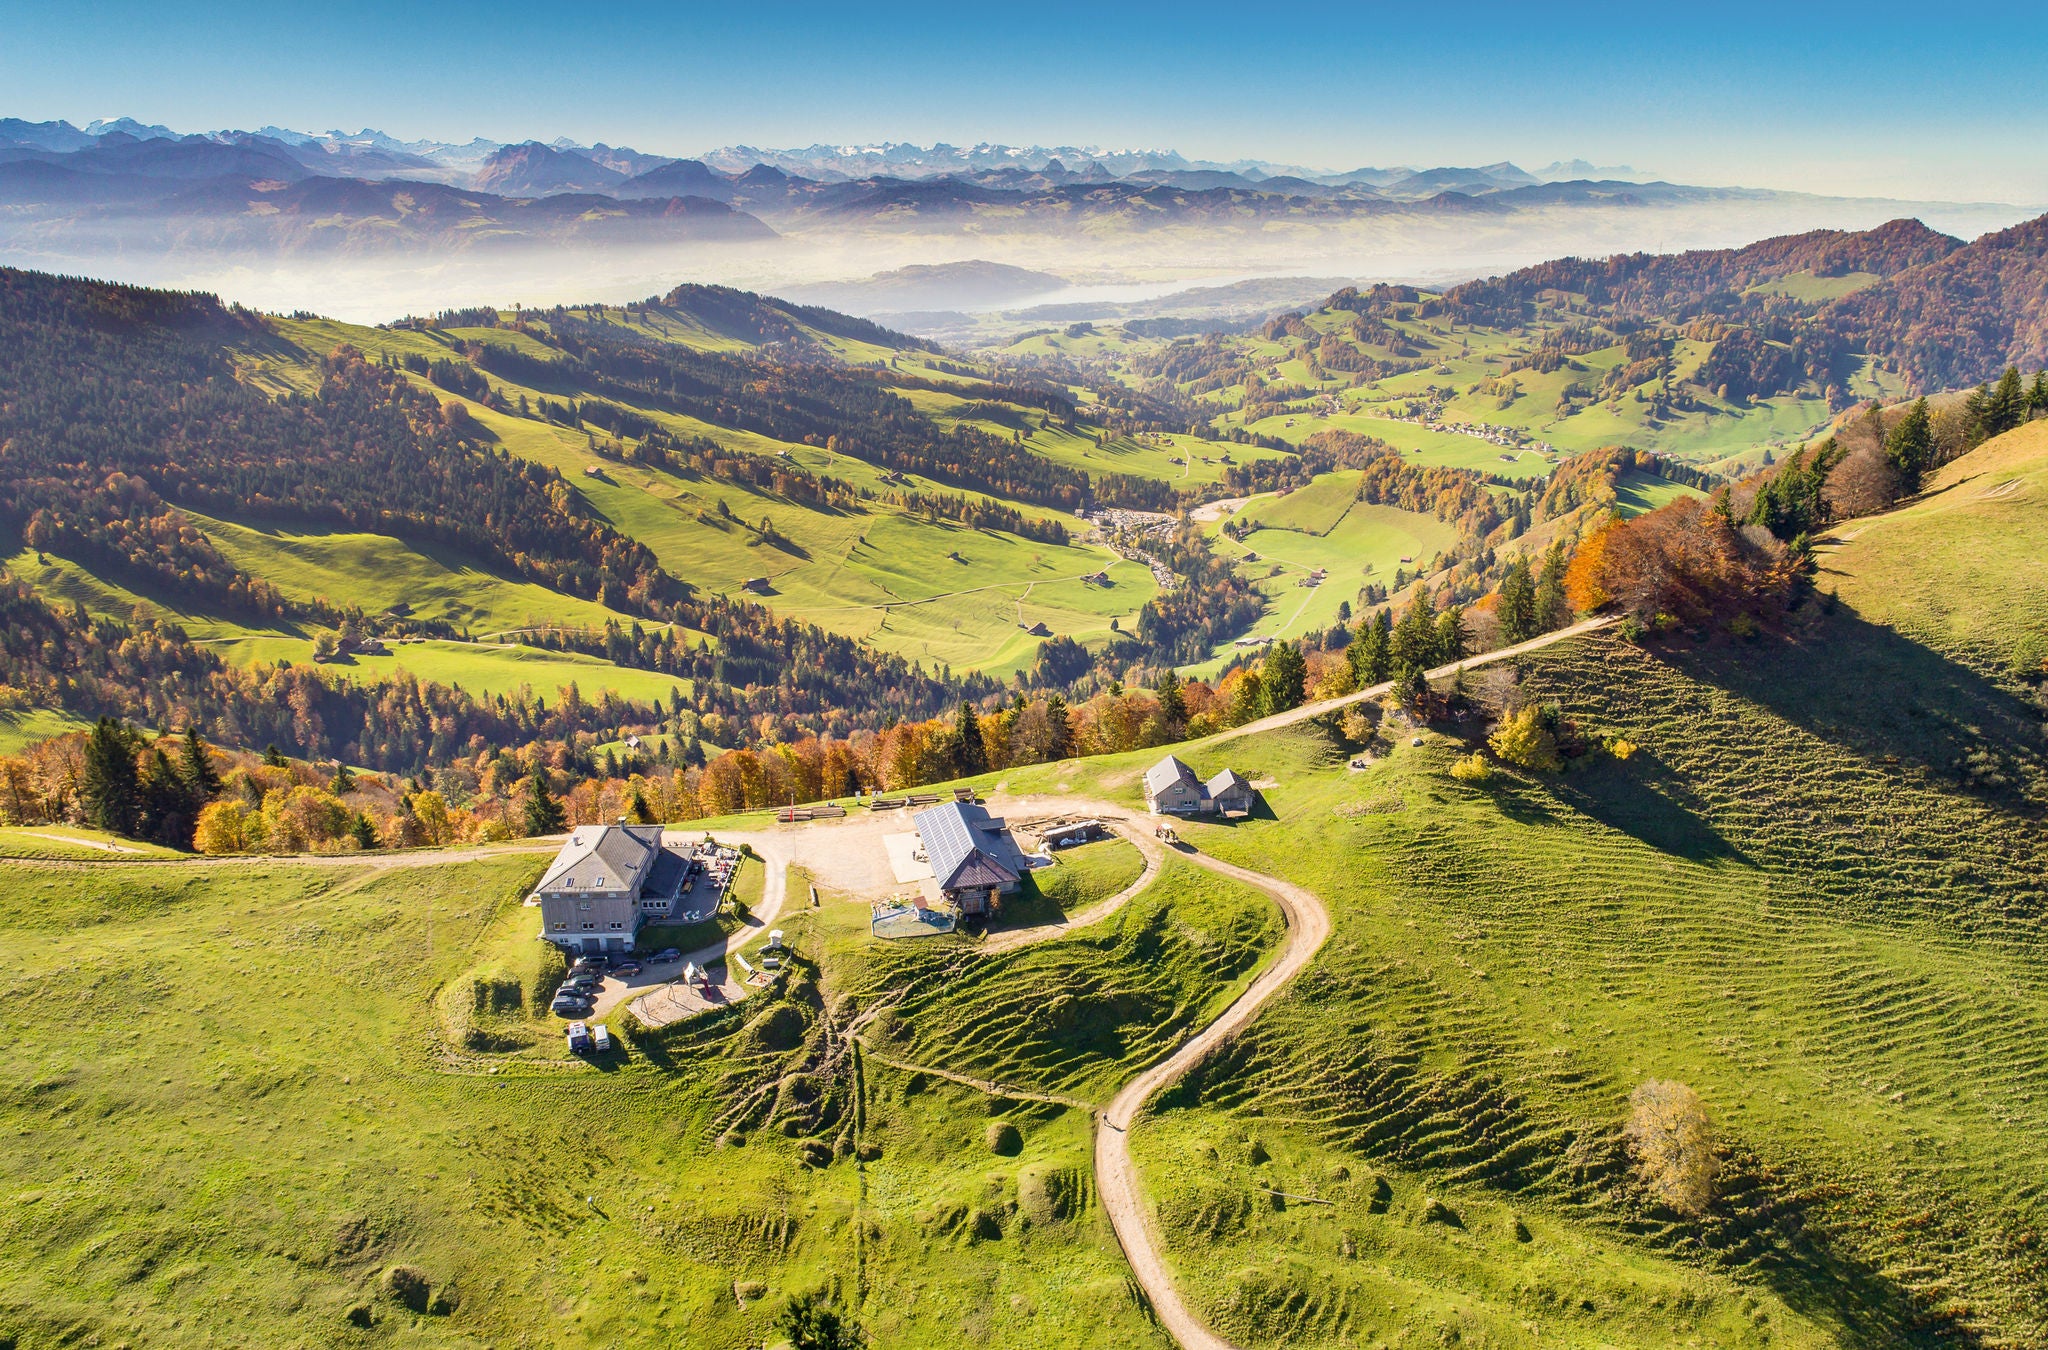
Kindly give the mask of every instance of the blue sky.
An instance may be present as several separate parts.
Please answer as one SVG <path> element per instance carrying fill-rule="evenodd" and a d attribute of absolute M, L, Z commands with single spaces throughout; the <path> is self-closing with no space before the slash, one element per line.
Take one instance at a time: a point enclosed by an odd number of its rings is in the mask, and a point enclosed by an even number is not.
<path fill-rule="evenodd" d="M 891 139 L 1171 147 L 1197 158 L 1256 157 L 1328 168 L 1516 161 L 1530 167 L 1573 156 L 1652 169 L 1672 179 L 1893 196 L 2048 203 L 2048 23 L 2017 5 L 1656 4 L 1169 5 L 781 4 L 292 3 L 187 5 L 0 0 L 0 115 L 74 120 L 125 114 L 187 130 L 279 124 L 314 130 L 372 125 L 405 137 L 598 140 L 673 154 L 737 142 L 768 146 Z"/>

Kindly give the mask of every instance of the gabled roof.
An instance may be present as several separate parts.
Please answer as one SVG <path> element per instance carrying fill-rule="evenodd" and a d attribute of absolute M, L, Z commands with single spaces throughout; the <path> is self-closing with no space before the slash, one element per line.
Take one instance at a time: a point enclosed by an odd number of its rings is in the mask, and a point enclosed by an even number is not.
<path fill-rule="evenodd" d="M 688 861 L 683 855 L 670 848 L 663 848 L 658 851 L 653 864 L 641 886 L 640 898 L 672 899 L 678 894 L 687 871 Z"/>
<path fill-rule="evenodd" d="M 979 805 L 952 801 L 918 812 L 914 821 L 938 886 L 943 890 L 985 886 L 1006 886 L 1019 880 L 1017 866 L 1022 861 L 1001 820 L 992 820 Z"/>
<path fill-rule="evenodd" d="M 1216 798 L 1233 789 L 1249 792 L 1252 784 L 1233 769 L 1226 768 L 1206 782 L 1205 789 L 1209 797 Z"/>
<path fill-rule="evenodd" d="M 1191 786 L 1199 786 L 1199 781 L 1191 769 L 1174 755 L 1170 754 L 1146 771 L 1144 782 L 1148 795 L 1156 796 L 1179 782 Z"/>
<path fill-rule="evenodd" d="M 660 827 L 609 825 L 577 827 L 570 835 L 536 890 L 591 891 L 622 889 L 630 886 L 660 846 Z"/>

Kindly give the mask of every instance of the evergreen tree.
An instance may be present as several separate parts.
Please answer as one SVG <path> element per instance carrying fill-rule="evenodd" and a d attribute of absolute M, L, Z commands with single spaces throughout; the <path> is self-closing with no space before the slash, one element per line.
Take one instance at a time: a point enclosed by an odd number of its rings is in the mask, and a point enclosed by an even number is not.
<path fill-rule="evenodd" d="M 1426 671 L 1433 665 L 1437 649 L 1437 632 L 1424 601 L 1416 599 L 1392 630 L 1389 656 L 1392 678 L 1405 683 L 1413 673 Z"/>
<path fill-rule="evenodd" d="M 367 813 L 357 812 L 349 824 L 349 832 L 358 848 L 365 850 L 375 849 L 378 845 L 378 840 L 374 825 Z"/>
<path fill-rule="evenodd" d="M 954 729 L 957 741 L 956 752 L 956 767 L 959 776 L 969 777 L 988 772 L 987 755 L 978 713 L 971 702 L 963 700 L 959 706 Z"/>
<path fill-rule="evenodd" d="M 209 753 L 200 738 L 196 726 L 188 726 L 183 739 L 180 773 L 193 793 L 202 800 L 211 798 L 221 790 L 221 779 L 212 765 Z"/>
<path fill-rule="evenodd" d="M 1168 740 L 1178 740 L 1185 730 L 1187 721 L 1186 705 L 1180 679 L 1175 671 L 1168 667 L 1155 686 L 1162 720 L 1168 733 Z"/>
<path fill-rule="evenodd" d="M 2028 396 L 2028 408 L 2030 416 L 2048 415 L 2048 369 L 2038 371 Z"/>
<path fill-rule="evenodd" d="M 194 793 L 163 749 L 160 741 L 144 759 L 137 781 L 138 803 L 136 827 L 139 834 L 170 847 L 189 847 L 197 802 Z"/>
<path fill-rule="evenodd" d="M 1267 703 L 1263 681 L 1258 671 L 1248 669 L 1242 673 L 1232 695 L 1228 716 L 1231 725 L 1242 725 L 1258 719 L 1267 713 Z"/>
<path fill-rule="evenodd" d="M 1262 680 L 1267 711 L 1274 713 L 1288 711 L 1302 704 L 1305 694 L 1306 663 L 1300 648 L 1291 641 L 1275 642 L 1265 661 Z"/>
<path fill-rule="evenodd" d="M 357 787 L 356 777 L 348 764 L 342 762 L 337 764 L 336 771 L 330 784 L 330 791 L 337 796 L 355 791 Z"/>
<path fill-rule="evenodd" d="M 1435 664 L 1443 664 L 1460 660 L 1468 654 L 1467 637 L 1464 626 L 1463 608 L 1454 604 L 1439 616 L 1436 627 L 1436 641 Z"/>
<path fill-rule="evenodd" d="M 525 831 L 528 836 L 548 835 L 562 831 L 566 825 L 566 814 L 560 802 L 551 794 L 545 772 L 537 769 L 528 779 L 528 792 L 524 812 Z"/>
<path fill-rule="evenodd" d="M 2017 367 L 2008 367 L 1997 384 L 1980 404 L 1979 420 L 1983 435 L 1988 438 L 2016 428 L 2027 419 L 2028 399 Z"/>
<path fill-rule="evenodd" d="M 1427 715 L 1430 698 L 1430 691 L 1426 675 L 1422 668 L 1416 666 L 1399 677 L 1398 695 L 1401 705 L 1413 714 Z"/>
<path fill-rule="evenodd" d="M 625 804 L 624 811 L 629 820 L 638 824 L 654 824 L 654 815 L 640 786 L 636 783 L 632 786 Z"/>
<path fill-rule="evenodd" d="M 1901 492 L 1910 493 L 1917 490 L 1922 476 L 1931 465 L 1934 451 L 1930 415 L 1925 397 L 1916 402 L 1890 432 L 1884 443 L 1885 453 L 1897 474 Z"/>
<path fill-rule="evenodd" d="M 777 1329 L 785 1335 L 792 1350 L 861 1350 L 868 1345 L 868 1337 L 859 1324 L 844 1318 L 830 1306 L 821 1294 L 807 1294 L 791 1298 L 777 1322 Z"/>
<path fill-rule="evenodd" d="M 278 768 L 288 767 L 288 761 L 282 752 L 275 743 L 268 744 L 262 756 L 262 761 L 266 766 Z"/>
<path fill-rule="evenodd" d="M 1388 678 L 1389 648 L 1389 630 L 1383 622 L 1389 618 L 1388 611 L 1382 610 L 1360 623 L 1346 651 L 1347 660 L 1352 670 L 1355 684 L 1361 688 L 1378 683 Z"/>
<path fill-rule="evenodd" d="M 1537 589 L 1530 564 L 1524 556 L 1508 566 L 1500 584 L 1497 613 L 1503 645 L 1515 645 L 1538 635 L 1537 618 Z"/>
<path fill-rule="evenodd" d="M 1072 753 L 1073 745 L 1067 705 L 1063 696 L 1054 692 L 1046 702 L 1048 734 L 1047 757 L 1054 761 L 1065 759 Z"/>
<path fill-rule="evenodd" d="M 1536 620 L 1539 632 L 1546 632 L 1565 627 L 1571 622 L 1572 612 L 1564 584 L 1568 568 L 1568 560 L 1563 540 L 1555 541 L 1546 554 L 1535 595 Z"/>
<path fill-rule="evenodd" d="M 114 718 L 102 716 L 95 724 L 85 744 L 81 794 L 89 822 L 99 828 L 119 835 L 134 836 L 141 807 L 140 785 L 135 760 L 135 748 L 131 732 Z"/>

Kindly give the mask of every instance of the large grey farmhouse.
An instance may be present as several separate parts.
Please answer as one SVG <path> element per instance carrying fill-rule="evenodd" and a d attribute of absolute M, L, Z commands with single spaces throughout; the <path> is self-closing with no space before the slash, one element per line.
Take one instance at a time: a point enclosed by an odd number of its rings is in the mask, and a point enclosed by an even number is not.
<path fill-rule="evenodd" d="M 567 951 L 616 953 L 630 950 L 643 920 L 668 916 L 688 877 L 690 858 L 686 852 L 664 846 L 660 826 L 621 824 L 582 826 L 573 830 L 533 893 L 542 910 L 542 937 Z"/>

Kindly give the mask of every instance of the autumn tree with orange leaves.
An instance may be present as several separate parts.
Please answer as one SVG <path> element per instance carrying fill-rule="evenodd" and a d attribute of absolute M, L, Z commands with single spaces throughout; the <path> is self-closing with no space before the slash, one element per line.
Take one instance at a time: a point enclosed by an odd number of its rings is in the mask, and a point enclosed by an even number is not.
<path fill-rule="evenodd" d="M 1582 544 L 1566 575 L 1566 593 L 1574 608 L 1587 612 L 1615 606 L 1645 623 L 1666 615 L 1689 627 L 1727 620 L 1740 613 L 1763 615 L 1783 608 L 1806 563 L 1802 554 L 1772 538 L 1762 527 L 1736 528 L 1715 503 L 1688 498 L 1626 521 L 1609 523 Z"/>

